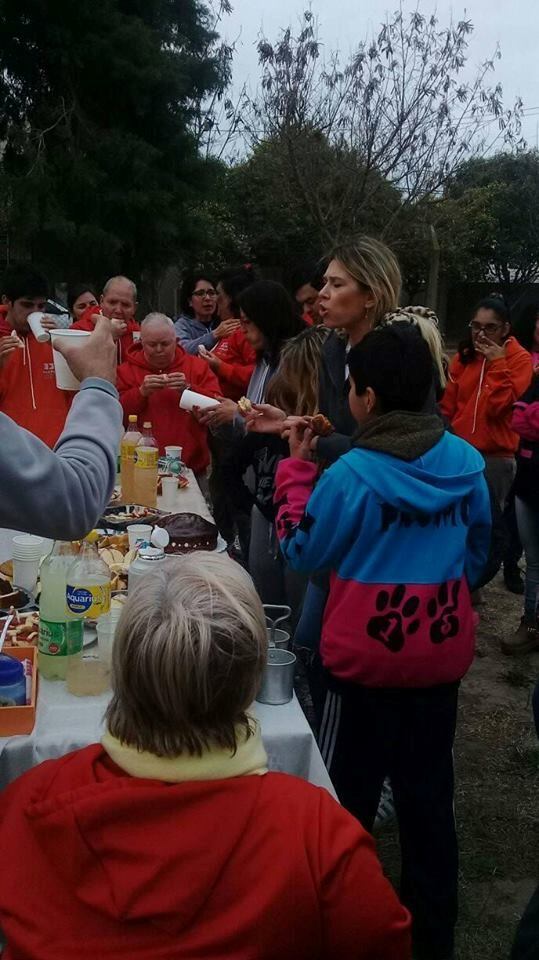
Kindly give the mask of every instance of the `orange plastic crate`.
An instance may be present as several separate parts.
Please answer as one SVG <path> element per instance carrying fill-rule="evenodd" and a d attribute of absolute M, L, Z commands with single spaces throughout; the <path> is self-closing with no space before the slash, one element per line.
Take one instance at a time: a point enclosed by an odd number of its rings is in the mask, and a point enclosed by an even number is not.
<path fill-rule="evenodd" d="M 31 704 L 23 706 L 0 707 L 0 737 L 29 734 L 33 730 L 35 723 L 37 691 L 37 649 L 33 646 L 25 646 L 11 647 L 5 646 L 3 651 L 21 661 L 27 659 L 31 661 L 33 670 L 32 681 Z"/>

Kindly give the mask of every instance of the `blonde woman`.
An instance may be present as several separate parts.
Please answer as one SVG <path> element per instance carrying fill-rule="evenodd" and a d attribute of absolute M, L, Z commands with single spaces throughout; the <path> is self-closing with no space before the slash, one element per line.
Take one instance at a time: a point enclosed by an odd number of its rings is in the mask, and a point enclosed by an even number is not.
<path fill-rule="evenodd" d="M 269 773 L 259 728 L 250 711 L 266 659 L 266 628 L 262 607 L 247 573 L 229 559 L 208 552 L 183 557 L 176 567 L 147 577 L 128 601 L 119 623 L 113 658 L 113 696 L 107 711 L 107 730 L 101 742 L 41 765 L 21 777 L 3 793 L 0 827 L 0 858 L 10 868 L 0 871 L 0 923 L 7 938 L 6 959 L 23 956 L 29 960 L 154 960 L 180 960 L 205 956 L 224 960 L 333 958 L 407 960 L 410 956 L 409 916 L 384 878 L 370 836 L 327 792 L 289 775 Z"/>
<path fill-rule="evenodd" d="M 332 462 L 350 449 L 352 435 L 356 427 L 348 406 L 349 387 L 347 365 L 347 353 L 389 312 L 396 310 L 401 290 L 401 273 L 395 254 L 382 242 L 369 236 L 360 236 L 352 243 L 335 247 L 331 252 L 319 298 L 319 311 L 323 325 L 332 332 L 323 345 L 318 376 L 318 398 L 317 409 L 331 421 L 335 431 L 331 436 L 315 438 L 313 444 L 319 457 L 326 462 Z M 258 432 L 280 432 L 283 426 L 284 412 L 272 407 L 261 405 L 255 409 L 249 428 Z"/>

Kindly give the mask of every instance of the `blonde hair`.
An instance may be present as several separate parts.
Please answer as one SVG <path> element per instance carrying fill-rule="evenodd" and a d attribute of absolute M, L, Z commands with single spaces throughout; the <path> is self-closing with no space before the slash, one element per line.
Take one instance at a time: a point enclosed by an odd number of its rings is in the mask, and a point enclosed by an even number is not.
<path fill-rule="evenodd" d="M 319 374 L 322 358 L 322 347 L 330 333 L 329 329 L 322 326 L 318 326 L 307 329 L 285 343 L 281 351 L 278 369 L 268 384 L 266 401 L 282 409 L 286 414 L 313 415 L 318 411 L 319 383 Z"/>
<path fill-rule="evenodd" d="M 417 327 L 429 348 L 439 381 L 439 387 L 443 390 L 447 383 L 448 358 L 444 351 L 443 339 L 439 329 L 439 321 L 435 312 L 423 306 L 418 305 L 405 307 L 386 315 L 381 321 L 381 325 L 387 325 L 394 322 L 407 321 Z"/>
<path fill-rule="evenodd" d="M 369 316 L 374 326 L 378 323 L 385 314 L 396 309 L 398 305 L 402 282 L 400 269 L 396 256 L 383 242 L 363 234 L 353 242 L 336 246 L 329 254 L 329 259 L 337 260 L 358 283 L 372 292 L 375 303 Z"/>
<path fill-rule="evenodd" d="M 256 695 L 266 658 L 267 643 L 266 624 L 262 606 L 249 575 L 230 558 L 206 551 L 171 560 L 167 566 L 146 577 L 128 599 L 117 626 L 113 654 L 113 696 L 105 714 L 110 733 L 125 744 L 161 757 L 173 757 L 182 754 L 199 755 L 212 744 L 235 751 L 239 729 L 243 726 L 245 738 L 251 731 L 246 711 Z"/>

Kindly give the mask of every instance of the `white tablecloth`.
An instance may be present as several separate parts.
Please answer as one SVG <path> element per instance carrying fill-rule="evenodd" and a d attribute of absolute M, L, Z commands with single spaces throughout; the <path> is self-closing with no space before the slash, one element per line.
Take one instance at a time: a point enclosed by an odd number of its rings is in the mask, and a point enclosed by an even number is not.
<path fill-rule="evenodd" d="M 26 770 L 46 759 L 59 757 L 73 750 L 98 741 L 103 730 L 102 719 L 110 693 L 95 697 L 79 698 L 68 693 L 64 682 L 52 682 L 40 678 L 36 722 L 32 735 L 0 738 L 0 790 Z M 255 712 L 260 721 L 270 769 L 296 775 L 325 788 L 334 795 L 334 791 L 311 730 L 295 696 L 289 704 L 277 706 L 256 703 Z M 178 512 L 192 512 L 213 519 L 193 474 L 188 470 L 189 487 L 178 492 L 176 508 Z M 0 562 L 11 557 L 11 543 L 12 531 L 0 530 Z"/>
<path fill-rule="evenodd" d="M 36 722 L 32 735 L 0 738 L 0 789 L 31 767 L 47 759 L 55 758 L 99 740 L 103 730 L 103 716 L 110 694 L 80 698 L 69 693 L 64 682 L 48 681 L 40 678 Z M 255 704 L 255 712 L 260 721 L 270 769 L 299 776 L 334 793 L 332 785 L 310 728 L 295 696 L 289 704 L 278 706 Z"/>

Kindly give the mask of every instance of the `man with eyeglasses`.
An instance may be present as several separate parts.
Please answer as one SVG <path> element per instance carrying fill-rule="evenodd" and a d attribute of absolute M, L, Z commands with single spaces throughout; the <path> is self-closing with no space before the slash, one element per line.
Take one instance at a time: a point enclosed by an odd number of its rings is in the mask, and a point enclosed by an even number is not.
<path fill-rule="evenodd" d="M 181 301 L 182 313 L 175 323 L 176 336 L 186 352 L 192 355 L 198 355 L 200 346 L 208 351 L 212 350 L 220 340 L 231 335 L 239 327 L 239 321 L 235 319 L 227 319 L 220 322 L 216 316 L 217 300 L 217 292 L 212 281 L 205 277 L 198 277 L 193 275 L 185 278 L 182 286 Z"/>

